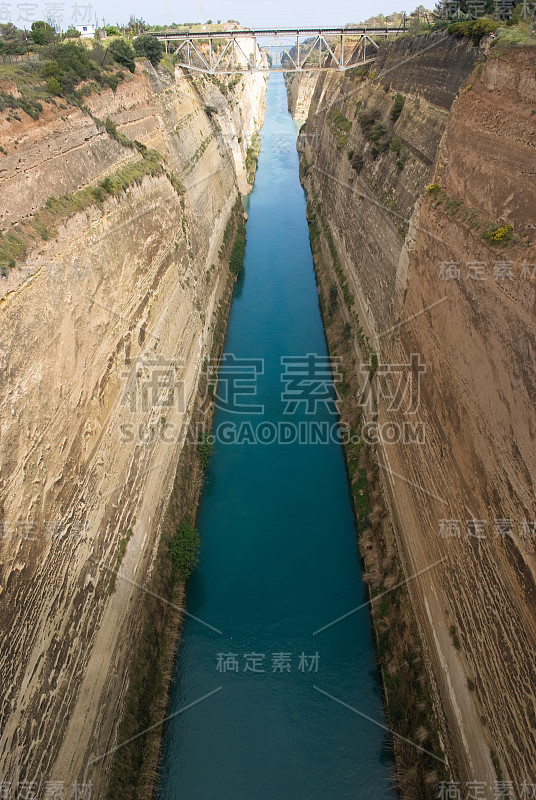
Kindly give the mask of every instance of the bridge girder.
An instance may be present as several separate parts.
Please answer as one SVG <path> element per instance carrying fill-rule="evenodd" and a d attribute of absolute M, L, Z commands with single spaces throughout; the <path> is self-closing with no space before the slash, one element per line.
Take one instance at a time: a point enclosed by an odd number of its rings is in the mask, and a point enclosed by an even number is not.
<path fill-rule="evenodd" d="M 246 30 L 179 32 L 174 31 L 152 34 L 164 43 L 167 53 L 171 45 L 174 55 L 181 55 L 181 60 L 177 62 L 181 67 L 198 72 L 210 74 L 241 74 L 249 72 L 287 72 L 340 70 L 344 71 L 373 61 L 378 47 L 375 37 L 388 37 L 404 32 L 404 28 L 361 28 L 258 29 L 250 31 Z M 275 47 L 275 58 L 270 64 L 266 55 Z M 313 63 L 310 56 L 316 52 L 318 47 L 318 63 Z M 346 59 L 348 44 L 352 45 L 351 55 Z M 281 63 L 280 54 L 287 59 L 284 67 Z M 226 56 L 231 59 L 231 66 L 223 61 Z M 283 39 L 294 39 L 293 44 L 285 43 Z M 329 64 L 322 60 L 329 53 Z"/>

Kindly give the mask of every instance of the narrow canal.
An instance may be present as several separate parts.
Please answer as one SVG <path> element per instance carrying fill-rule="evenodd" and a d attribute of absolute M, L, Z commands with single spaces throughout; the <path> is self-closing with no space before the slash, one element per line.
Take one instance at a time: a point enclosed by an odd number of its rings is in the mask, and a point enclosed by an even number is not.
<path fill-rule="evenodd" d="M 214 426 L 217 437 L 197 520 L 202 542 L 199 567 L 188 583 L 187 608 L 190 615 L 185 621 L 166 729 L 160 791 L 160 800 L 392 800 L 394 796 L 388 735 L 383 728 L 381 692 L 373 659 L 373 639 L 367 606 L 315 635 L 317 630 L 366 601 L 342 448 L 334 436 L 322 443 L 336 421 L 331 380 L 310 250 L 303 192 L 299 182 L 294 123 L 288 112 L 282 75 L 273 75 L 268 84 L 267 109 L 255 187 L 248 201 L 247 245 L 244 270 L 236 286 L 221 372 Z"/>

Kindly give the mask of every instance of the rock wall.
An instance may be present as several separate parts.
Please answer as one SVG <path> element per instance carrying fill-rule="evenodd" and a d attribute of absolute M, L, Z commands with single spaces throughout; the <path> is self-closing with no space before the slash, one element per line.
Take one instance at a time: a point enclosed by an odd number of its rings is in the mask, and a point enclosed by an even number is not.
<path fill-rule="evenodd" d="M 293 118 L 297 121 L 306 121 L 319 73 L 309 72 L 304 72 L 300 73 L 293 72 L 285 73 L 285 80 L 287 88 L 288 102 L 288 108 Z"/>
<path fill-rule="evenodd" d="M 338 74 L 324 73 L 316 85 L 302 142 L 301 173 L 310 204 L 328 225 L 330 242 L 321 230 L 315 259 L 329 265 L 363 362 L 369 362 L 371 349 L 377 354 L 372 403 L 362 406 L 367 421 L 373 423 L 378 459 L 412 599 L 430 657 L 445 722 L 443 734 L 449 769 L 455 780 L 486 782 L 485 797 L 492 797 L 496 780 L 513 781 L 513 796 L 521 796 L 523 781 L 536 774 L 536 674 L 533 655 L 536 646 L 535 579 L 536 508 L 533 489 L 536 473 L 534 382 L 536 261 L 534 244 L 536 116 L 536 80 L 533 48 L 481 49 L 442 34 L 402 39 L 382 48 L 368 76 L 361 70 L 340 80 Z M 388 391 L 387 368 L 402 376 L 402 395 Z M 403 108 L 395 122 L 391 116 L 398 92 L 404 96 Z M 363 373 L 356 363 L 353 379 L 363 387 Z M 418 423 L 420 434 L 412 436 L 408 426 Z"/>
<path fill-rule="evenodd" d="M 164 170 L 138 179 L 124 191 L 54 219 L 53 229 L 35 236 L 27 254 L 0 279 L 1 427 L 0 450 L 0 667 L 1 679 L 0 774 L 6 783 L 62 781 L 69 797 L 75 781 L 93 783 L 93 798 L 104 792 L 99 760 L 114 728 L 135 623 L 158 544 L 161 524 L 205 360 L 210 355 L 216 311 L 230 274 L 219 253 L 227 222 L 240 191 L 248 191 L 244 161 L 247 148 L 264 115 L 265 79 L 259 75 L 245 77 L 225 93 L 208 79 L 192 78 L 178 71 L 175 77 L 140 63 L 119 87 L 87 98 L 87 110 L 47 105 L 40 120 L 0 121 L 0 142 L 9 154 L 0 158 L 1 228 L 16 235 L 50 197 L 80 191 L 139 161 L 141 152 L 108 134 L 98 120 L 113 120 L 119 133 L 161 154 Z M 118 563 L 129 580 L 111 576 Z"/>

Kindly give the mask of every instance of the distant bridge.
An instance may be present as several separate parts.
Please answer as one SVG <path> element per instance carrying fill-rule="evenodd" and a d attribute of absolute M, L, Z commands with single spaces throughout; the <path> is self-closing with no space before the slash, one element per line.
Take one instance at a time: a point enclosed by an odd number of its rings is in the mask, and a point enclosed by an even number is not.
<path fill-rule="evenodd" d="M 164 43 L 165 50 L 179 56 L 177 63 L 184 68 L 208 74 L 241 74 L 247 72 L 288 72 L 337 70 L 344 71 L 372 61 L 378 48 L 376 40 L 395 36 L 407 31 L 405 26 L 396 28 L 382 27 L 272 29 L 260 29 L 248 30 L 240 29 L 187 32 L 165 31 L 154 34 L 158 40 Z"/>

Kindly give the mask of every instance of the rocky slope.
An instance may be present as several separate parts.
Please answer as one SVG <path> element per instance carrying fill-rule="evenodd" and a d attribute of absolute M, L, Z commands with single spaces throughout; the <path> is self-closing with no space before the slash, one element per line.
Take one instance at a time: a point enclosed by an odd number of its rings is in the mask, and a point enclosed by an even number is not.
<path fill-rule="evenodd" d="M 162 522 L 205 360 L 210 356 L 217 309 L 230 276 L 220 251 L 238 193 L 248 191 L 245 155 L 264 114 L 265 79 L 248 75 L 229 88 L 211 80 L 156 70 L 139 62 L 135 72 L 116 88 L 87 98 L 87 110 L 48 104 L 39 120 L 0 118 L 0 143 L 8 154 L 0 157 L 1 225 L 5 232 L 26 243 L 27 251 L 0 278 L 1 427 L 0 450 L 0 671 L 1 677 L 0 776 L 10 785 L 33 780 L 42 792 L 46 781 L 63 781 L 65 796 L 71 796 L 75 782 L 92 782 L 94 798 L 104 791 L 101 756 L 113 733 L 144 586 L 150 578 Z M 88 187 L 97 187 L 110 178 L 100 202 L 88 201 Z M 118 563 L 127 579 L 110 577 Z"/>
<path fill-rule="evenodd" d="M 285 80 L 287 88 L 288 106 L 290 113 L 296 121 L 306 121 L 314 92 L 319 73 L 311 72 L 305 72 L 301 73 L 293 72 L 285 73 Z"/>
<path fill-rule="evenodd" d="M 534 241 L 536 138 L 534 48 L 493 49 L 488 52 L 442 33 L 405 39 L 383 47 L 370 71 L 360 69 L 348 74 L 324 73 L 316 85 L 302 142 L 301 174 L 308 196 L 316 264 L 325 274 L 323 304 L 339 302 L 358 355 L 346 378 L 360 399 L 370 441 L 377 444 L 379 471 L 395 528 L 410 593 L 430 660 L 444 726 L 443 742 L 452 779 L 464 783 L 481 780 L 485 797 L 496 797 L 496 781 L 512 781 L 512 796 L 521 796 L 523 783 L 536 781 L 536 674 L 533 655 L 536 644 L 535 582 L 536 566 L 535 445 L 534 380 L 536 260 Z"/>

